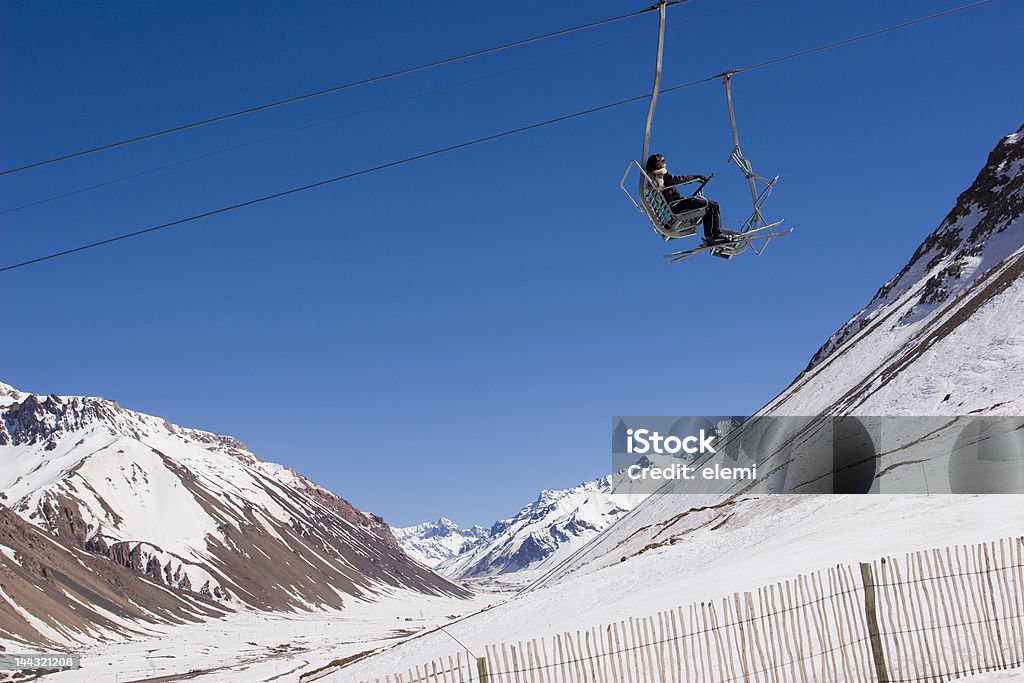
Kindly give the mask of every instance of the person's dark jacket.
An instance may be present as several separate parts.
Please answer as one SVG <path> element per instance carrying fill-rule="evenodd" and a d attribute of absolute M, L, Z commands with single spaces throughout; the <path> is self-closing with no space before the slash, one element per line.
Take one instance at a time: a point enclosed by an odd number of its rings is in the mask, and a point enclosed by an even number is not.
<path fill-rule="evenodd" d="M 700 175 L 684 175 L 678 176 L 666 173 L 662 177 L 664 189 L 663 195 L 667 203 L 670 205 L 674 202 L 678 201 L 682 198 L 679 193 L 673 186 L 690 182 L 697 180 L 703 180 L 704 177 Z"/>

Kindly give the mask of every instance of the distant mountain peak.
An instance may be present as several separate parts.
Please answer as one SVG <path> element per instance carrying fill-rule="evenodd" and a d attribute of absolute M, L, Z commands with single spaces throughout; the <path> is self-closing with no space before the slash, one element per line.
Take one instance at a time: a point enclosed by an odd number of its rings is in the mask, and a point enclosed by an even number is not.
<path fill-rule="evenodd" d="M 543 568 L 573 552 L 634 507 L 645 496 L 633 494 L 612 494 L 612 481 L 609 475 L 566 489 L 543 489 L 534 501 L 524 507 L 514 517 L 496 521 L 489 530 L 438 566 L 438 571 L 460 578 L 482 577 Z"/>
<path fill-rule="evenodd" d="M 435 567 L 439 564 L 456 556 L 466 548 L 487 535 L 487 530 L 477 525 L 464 529 L 446 517 L 441 517 L 436 521 L 422 523 L 414 526 L 391 529 L 397 541 L 408 554 L 426 566 Z"/>

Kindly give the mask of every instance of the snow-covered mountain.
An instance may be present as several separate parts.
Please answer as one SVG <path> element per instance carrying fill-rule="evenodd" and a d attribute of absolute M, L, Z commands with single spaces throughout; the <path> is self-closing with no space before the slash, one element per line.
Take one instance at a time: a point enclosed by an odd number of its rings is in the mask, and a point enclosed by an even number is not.
<path fill-rule="evenodd" d="M 537 499 L 525 507 L 514 517 L 496 522 L 486 535 L 437 567 L 441 573 L 458 578 L 471 578 L 491 576 L 524 570 L 541 571 L 568 556 L 631 509 L 645 497 L 641 494 L 611 494 L 611 476 L 607 476 L 565 490 L 543 490 Z"/>
<path fill-rule="evenodd" d="M 392 531 L 397 541 L 410 556 L 427 566 L 434 567 L 456 556 L 471 545 L 488 535 L 488 530 L 478 525 L 464 530 L 449 519 L 443 517 L 434 522 L 426 522 L 410 527 L 392 527 Z"/>
<path fill-rule="evenodd" d="M 211 611 L 245 608 L 284 610 L 342 607 L 348 598 L 367 598 L 398 587 L 429 593 L 465 594 L 464 590 L 413 561 L 403 552 L 383 519 L 357 510 L 344 500 L 285 467 L 260 460 L 236 439 L 174 425 L 162 419 L 127 410 L 104 398 L 31 395 L 0 384 L 0 503 L 46 534 L 39 536 L 6 513 L 0 529 L 0 569 L 71 594 L 70 600 L 120 613 L 87 586 L 95 582 L 96 557 L 129 570 L 137 578 L 130 593 L 140 597 L 158 592 L 181 595 Z M 0 632 L 34 641 L 60 633 L 72 640 L 96 635 L 89 623 L 60 622 L 60 617 L 39 600 L 21 601 L 0 587 Z M 55 544 L 72 576 L 38 558 L 40 537 Z M 137 612 L 157 614 L 163 610 L 142 599 L 134 604 Z"/>
<path fill-rule="evenodd" d="M 871 301 L 826 341 L 791 385 L 764 408 L 763 414 L 790 415 L 841 414 L 886 415 L 996 414 L 1021 415 L 1024 408 L 1021 391 L 1024 378 L 1024 250 L 1024 127 L 1003 139 L 991 153 L 984 168 L 936 230 L 926 238 L 903 269 L 879 289 Z"/>

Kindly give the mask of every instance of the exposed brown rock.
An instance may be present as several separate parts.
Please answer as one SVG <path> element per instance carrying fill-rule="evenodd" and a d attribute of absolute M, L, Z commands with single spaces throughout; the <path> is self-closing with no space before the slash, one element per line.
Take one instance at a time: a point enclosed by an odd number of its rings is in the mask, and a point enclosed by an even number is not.
<path fill-rule="evenodd" d="M 140 630 L 148 623 L 183 623 L 221 616 L 227 612 L 225 608 L 197 594 L 173 593 L 127 569 L 100 557 L 67 548 L 21 518 L 7 507 L 0 505 L 0 544 L 15 550 L 15 560 L 0 553 L 0 635 L 18 638 L 42 645 L 56 644 L 9 604 L 9 599 L 53 630 L 71 639 L 84 638 L 98 629 L 109 632 L 110 638 L 133 631 L 116 621 L 111 616 L 138 621 Z"/>
<path fill-rule="evenodd" d="M 90 625 L 112 629 L 100 606 L 126 618 L 155 621 L 175 619 L 179 605 L 203 604 L 198 619 L 243 605 L 266 610 L 300 610 L 315 607 L 342 608 L 347 596 L 369 597 L 386 587 L 410 589 L 431 594 L 468 595 L 464 589 L 408 558 L 381 517 L 363 513 L 341 498 L 290 470 L 269 468 L 234 438 L 178 427 L 160 419 L 133 413 L 105 399 L 18 394 L 13 402 L 0 408 L 0 424 L 12 444 L 33 447 L 42 461 L 53 444 L 62 457 L 81 448 L 80 460 L 61 477 L 34 495 L 10 502 L 15 511 L 4 508 L 8 521 L 0 531 L 0 542 L 21 552 L 17 566 L 0 568 L 18 574 L 18 594 L 8 593 L 20 607 L 78 639 Z M 149 538 L 126 538 L 119 532 L 131 510 L 100 495 L 106 484 L 89 481 L 89 471 L 117 472 L 130 487 L 144 486 L 154 474 L 124 454 L 141 449 L 156 456 L 161 466 L 215 524 L 216 532 L 205 536 L 206 548 L 181 558 Z M 210 480 L 201 477 L 167 454 L 146 445 L 148 437 L 169 435 L 188 445 L 190 455 L 223 462 L 256 484 L 259 500 L 271 499 L 274 514 L 233 491 L 212 490 Z M 0 599 L 0 630 L 39 642 L 43 635 Z M 87 607 L 54 607 L 63 587 L 73 584 Z M 123 441 L 124 447 L 95 447 L 97 430 Z M 28 588 L 33 584 L 46 585 L 52 600 L 38 598 Z M 3 540 L 5 527 L 12 540 Z M 98 469 L 84 466 L 99 461 Z"/>

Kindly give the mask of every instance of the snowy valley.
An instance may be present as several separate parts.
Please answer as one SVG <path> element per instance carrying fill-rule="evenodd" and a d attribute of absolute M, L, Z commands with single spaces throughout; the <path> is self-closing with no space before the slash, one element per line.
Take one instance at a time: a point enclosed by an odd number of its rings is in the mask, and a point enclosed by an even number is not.
<path fill-rule="evenodd" d="M 53 674 L 53 681 L 136 680 L 161 676 L 221 680 L 375 681 L 445 657 L 487 656 L 489 645 L 549 638 L 750 591 L 806 573 L 959 544 L 975 544 L 1024 536 L 1024 509 L 1018 495 L 766 495 L 737 490 L 713 494 L 614 495 L 607 477 L 564 490 L 545 491 L 519 513 L 488 528 L 461 529 L 447 519 L 396 530 L 287 468 L 262 461 L 235 439 L 180 427 L 99 398 L 38 396 L 0 384 L 0 646 L 9 653 L 35 644 L 84 652 L 83 669 Z M 1000 141 L 976 180 L 901 271 L 821 347 L 801 374 L 760 412 L 764 415 L 1014 415 L 1024 407 L 1024 128 Z M 516 595 L 489 593 L 486 580 L 516 576 Z"/>

